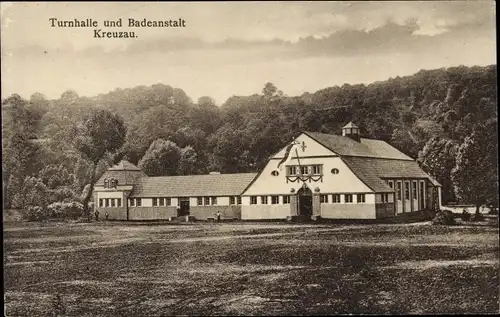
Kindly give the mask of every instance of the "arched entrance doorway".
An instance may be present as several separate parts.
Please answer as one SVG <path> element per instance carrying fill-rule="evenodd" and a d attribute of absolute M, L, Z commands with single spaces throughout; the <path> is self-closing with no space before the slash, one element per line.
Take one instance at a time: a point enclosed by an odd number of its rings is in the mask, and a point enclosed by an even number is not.
<path fill-rule="evenodd" d="M 299 215 L 311 216 L 313 213 L 312 196 L 312 192 L 305 183 L 298 191 L 297 193 L 298 203 L 298 207 Z"/>

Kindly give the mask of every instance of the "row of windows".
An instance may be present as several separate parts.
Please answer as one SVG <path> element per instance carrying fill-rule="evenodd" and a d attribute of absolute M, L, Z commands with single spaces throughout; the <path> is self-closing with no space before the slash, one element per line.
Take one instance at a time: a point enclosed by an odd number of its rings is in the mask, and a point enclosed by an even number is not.
<path fill-rule="evenodd" d="M 170 206 L 172 205 L 171 200 L 171 198 L 167 197 L 163 198 L 153 198 L 152 201 L 152 205 L 155 206 Z"/>
<path fill-rule="evenodd" d="M 217 205 L 217 197 L 197 197 L 197 205 L 200 206 L 204 206 Z"/>
<path fill-rule="evenodd" d="M 159 198 L 152 198 L 152 206 L 155 207 L 172 206 L 172 201 L 170 197 L 161 197 Z M 197 197 L 197 206 L 206 206 L 217 205 L 217 197 Z M 141 198 L 132 198 L 128 200 L 131 207 L 142 207 L 142 202 Z M 230 196 L 229 201 L 230 205 L 241 205 L 241 196 Z"/>
<path fill-rule="evenodd" d="M 359 203 L 364 203 L 366 202 L 366 198 L 365 194 L 357 194 L 356 197 L 356 202 Z M 340 203 L 341 201 L 341 194 L 332 194 L 331 197 L 332 197 L 331 202 L 334 203 Z M 353 203 L 353 194 L 344 194 L 344 202 L 347 203 Z M 323 203 L 329 203 L 329 199 L 330 195 L 326 194 L 321 194 L 320 197 L 320 202 Z"/>
<path fill-rule="evenodd" d="M 410 198 L 410 182 L 405 180 L 404 185 L 404 196 L 405 200 L 409 200 Z M 397 183 L 397 187 L 396 194 L 397 200 L 401 201 L 403 193 L 402 188 L 402 184 L 399 180 Z M 417 198 L 417 190 L 418 182 L 416 181 L 412 181 L 412 198 L 416 200 Z M 387 181 L 388 185 L 392 188 L 394 188 L 394 181 Z M 425 187 L 424 186 L 424 182 L 422 180 L 420 183 L 421 188 Z"/>
<path fill-rule="evenodd" d="M 242 201 L 241 196 L 231 196 L 230 199 L 230 205 L 241 205 Z"/>
<path fill-rule="evenodd" d="M 142 205 L 142 199 L 140 198 L 133 198 L 129 199 L 129 205 L 132 207 L 141 207 Z"/>
<path fill-rule="evenodd" d="M 120 198 L 102 198 L 100 199 L 99 200 L 99 207 L 123 207 L 122 204 L 122 199 Z"/>
<path fill-rule="evenodd" d="M 280 199 L 280 196 L 278 196 L 274 195 L 276 196 L 271 196 L 271 204 L 280 204 L 280 200 L 282 204 L 289 204 L 290 202 L 290 196 L 281 196 L 282 198 Z M 268 196 L 260 196 L 260 204 L 265 205 L 269 204 L 268 203 Z M 250 196 L 250 204 L 252 205 L 256 205 L 259 197 L 257 196 Z"/>
<path fill-rule="evenodd" d="M 287 174 L 288 176 L 307 175 L 322 175 L 323 171 L 322 170 L 322 165 L 303 165 L 301 166 L 287 166 Z"/>

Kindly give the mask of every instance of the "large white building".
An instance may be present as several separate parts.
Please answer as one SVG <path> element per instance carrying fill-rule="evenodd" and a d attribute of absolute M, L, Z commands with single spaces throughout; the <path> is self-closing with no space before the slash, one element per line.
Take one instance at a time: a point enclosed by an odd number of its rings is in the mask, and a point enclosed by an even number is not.
<path fill-rule="evenodd" d="M 97 210 L 108 211 L 110 219 L 139 220 L 167 219 L 182 215 L 189 215 L 201 220 L 214 217 L 217 212 L 221 213 L 223 219 L 257 220 L 262 219 L 285 219 L 297 216 L 316 218 L 345 219 L 378 219 L 392 217 L 398 214 L 430 209 L 441 208 L 441 186 L 421 169 L 415 161 L 382 140 L 360 138 L 358 126 L 350 123 L 343 128 L 342 136 L 305 131 L 269 159 L 265 167 L 258 173 L 192 175 L 184 176 L 147 177 L 139 168 L 125 161 L 107 170 L 97 183 L 94 196 Z"/>

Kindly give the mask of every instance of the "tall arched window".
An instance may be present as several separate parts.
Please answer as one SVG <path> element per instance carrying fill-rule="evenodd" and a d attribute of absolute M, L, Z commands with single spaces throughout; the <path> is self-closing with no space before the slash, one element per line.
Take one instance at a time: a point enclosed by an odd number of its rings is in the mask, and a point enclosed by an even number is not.
<path fill-rule="evenodd" d="M 109 188 L 109 180 L 108 179 L 104 179 L 104 186 L 105 188 Z"/>

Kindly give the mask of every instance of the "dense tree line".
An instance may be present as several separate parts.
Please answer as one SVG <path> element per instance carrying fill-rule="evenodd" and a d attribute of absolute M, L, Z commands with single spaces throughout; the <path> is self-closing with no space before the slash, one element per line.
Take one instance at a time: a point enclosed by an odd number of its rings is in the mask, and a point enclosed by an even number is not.
<path fill-rule="evenodd" d="M 369 84 L 335 86 L 299 96 L 288 96 L 271 83 L 265 83 L 261 93 L 248 96 L 231 96 L 219 108 L 210 96 L 201 97 L 195 103 L 180 89 L 161 84 L 117 90 L 90 98 L 80 96 L 73 91 L 64 92 L 58 100 L 48 100 L 40 93 L 33 94 L 28 101 L 15 94 L 2 101 L 3 124 L 2 128 L 4 205 L 21 208 L 34 199 L 38 191 L 46 203 L 69 200 L 73 197 L 88 201 L 93 183 L 109 165 L 124 158 L 142 167 L 148 175 L 175 175 L 207 173 L 216 170 L 224 173 L 258 171 L 270 156 L 304 130 L 328 133 L 339 133 L 343 125 L 352 120 L 361 127 L 362 134 L 367 137 L 385 140 L 418 161 L 424 169 L 444 185 L 444 202 L 459 200 L 472 203 L 491 201 L 492 193 L 479 199 L 467 190 L 465 177 L 474 176 L 489 189 L 498 190 L 498 181 L 480 176 L 483 170 L 473 170 L 473 161 L 478 160 L 496 176 L 496 119 L 497 115 L 496 94 L 496 65 L 485 67 L 460 67 L 421 71 L 411 76 L 392 78 L 386 81 Z"/>

